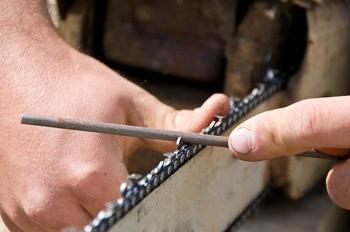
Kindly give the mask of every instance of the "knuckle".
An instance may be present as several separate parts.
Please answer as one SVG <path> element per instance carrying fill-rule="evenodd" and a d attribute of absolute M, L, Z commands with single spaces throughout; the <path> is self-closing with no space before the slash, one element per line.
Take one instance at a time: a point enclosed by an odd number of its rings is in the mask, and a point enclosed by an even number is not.
<path fill-rule="evenodd" d="M 276 114 L 278 118 L 279 116 L 280 111 L 277 110 L 273 111 L 267 111 L 262 113 L 254 118 L 254 121 L 253 126 L 254 130 L 258 132 L 257 134 L 264 134 L 264 136 L 256 136 L 255 141 L 255 150 L 261 152 L 265 149 L 267 145 L 275 147 L 279 147 L 283 145 L 284 143 L 282 134 L 278 128 L 276 128 L 275 122 Z M 261 138 L 265 137 L 267 141 Z"/>
<path fill-rule="evenodd" d="M 25 213 L 28 218 L 35 223 L 51 230 L 58 231 L 62 229 L 67 225 L 65 220 L 64 214 L 68 212 L 64 209 L 58 208 L 59 206 L 54 202 L 61 199 L 58 198 L 54 199 L 51 197 L 46 195 L 46 196 L 39 199 L 32 200 L 30 203 L 25 205 L 24 210 Z"/>
<path fill-rule="evenodd" d="M 85 168 L 87 169 L 81 171 L 76 175 L 75 175 L 72 186 L 74 191 L 83 191 L 87 190 L 91 192 L 93 192 L 100 191 L 101 187 L 103 187 L 105 183 L 105 178 L 107 174 L 106 171 L 104 171 L 99 168 Z"/>
<path fill-rule="evenodd" d="M 49 212 L 49 210 L 47 206 L 46 201 L 42 200 L 38 200 L 40 201 L 32 202 L 28 205 L 24 207 L 24 210 L 26 214 L 30 219 L 34 221 L 41 222 L 46 221 L 46 218 Z"/>
<path fill-rule="evenodd" d="M 318 107 L 314 100 L 303 100 L 305 101 L 301 101 L 297 106 L 297 109 L 293 109 L 296 113 L 296 117 L 295 119 L 296 123 L 296 127 L 302 137 L 305 141 L 308 141 L 316 135 L 320 133 L 320 129 L 321 129 L 320 125 L 322 122 L 322 114 L 318 114 Z"/>
<path fill-rule="evenodd" d="M 45 186 L 35 187 L 26 192 L 26 196 L 21 203 L 25 214 L 29 219 L 41 225 L 44 225 L 49 228 L 57 222 L 58 218 L 56 216 L 58 211 L 56 208 L 57 204 L 55 203 L 64 197 L 64 188 L 58 185 L 49 187 Z"/>

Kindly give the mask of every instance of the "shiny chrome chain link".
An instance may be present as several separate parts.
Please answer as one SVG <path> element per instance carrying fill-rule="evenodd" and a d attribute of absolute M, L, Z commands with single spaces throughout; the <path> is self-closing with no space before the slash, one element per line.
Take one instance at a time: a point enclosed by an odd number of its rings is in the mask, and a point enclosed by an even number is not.
<path fill-rule="evenodd" d="M 130 175 L 128 181 L 120 186 L 122 197 L 118 200 L 107 203 L 106 208 L 99 213 L 96 218 L 92 220 L 90 224 L 85 226 L 83 232 L 102 232 L 107 231 L 113 226 L 134 207 L 178 169 L 204 148 L 204 145 L 194 145 L 182 143 L 180 138 L 177 143 L 177 151 L 164 154 L 166 158 L 160 162 L 150 173 L 143 177 L 139 175 Z M 262 83 L 255 88 L 246 97 L 239 99 L 232 96 L 230 100 L 230 112 L 228 116 L 224 117 L 219 117 L 215 120 L 206 128 L 202 130 L 202 133 L 213 135 L 219 135 L 235 123 L 259 104 L 278 91 L 285 83 L 287 79 L 287 74 L 278 72 L 277 70 L 270 69 L 267 72 Z M 257 205 L 253 203 L 245 212 L 251 212 L 249 208 L 253 208 Z M 234 225 L 238 225 L 242 218 L 240 216 L 240 220 Z M 257 200 L 261 199 L 261 195 Z"/>

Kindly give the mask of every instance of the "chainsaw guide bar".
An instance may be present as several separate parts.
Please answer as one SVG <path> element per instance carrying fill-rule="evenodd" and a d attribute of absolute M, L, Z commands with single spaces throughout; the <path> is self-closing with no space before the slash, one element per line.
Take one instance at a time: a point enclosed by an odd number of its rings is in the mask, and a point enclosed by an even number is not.
<path fill-rule="evenodd" d="M 120 189 L 122 197 L 118 200 L 107 203 L 105 209 L 101 211 L 90 223 L 83 228 L 83 232 L 102 232 L 107 231 L 121 220 L 131 210 L 163 182 L 200 151 L 204 148 L 204 145 L 198 144 L 197 145 L 187 144 L 179 140 L 177 143 L 177 150 L 164 154 L 166 158 L 160 162 L 151 172 L 144 176 L 133 174 L 130 175 L 127 182 L 121 184 Z M 290 73 L 283 72 L 273 69 L 269 69 L 266 73 L 262 82 L 257 85 L 248 95 L 243 98 L 230 97 L 230 113 L 225 117 L 218 117 L 206 128 L 202 130 L 202 133 L 212 135 L 220 135 L 231 126 L 239 121 L 245 115 L 278 91 L 283 87 L 287 80 Z M 228 231 L 235 231 L 244 220 L 255 211 L 259 202 L 265 198 L 268 192 L 265 190 L 253 201 L 231 225 Z M 72 232 L 77 230 L 68 230 Z"/>

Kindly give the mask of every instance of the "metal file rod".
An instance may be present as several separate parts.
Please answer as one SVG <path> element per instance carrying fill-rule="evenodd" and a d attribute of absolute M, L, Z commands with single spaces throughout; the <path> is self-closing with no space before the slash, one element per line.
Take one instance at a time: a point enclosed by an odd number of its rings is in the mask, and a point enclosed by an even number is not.
<path fill-rule="evenodd" d="M 159 129 L 141 127 L 117 124 L 97 122 L 91 122 L 76 120 L 61 118 L 54 118 L 22 114 L 21 117 L 21 123 L 25 124 L 57 128 L 81 131 L 101 133 L 135 137 L 168 141 L 176 141 L 179 137 L 184 143 L 199 144 L 222 147 L 228 147 L 228 137 L 211 135 L 196 133 L 175 131 Z M 297 156 L 326 159 L 337 160 L 348 158 L 348 156 L 339 157 L 317 151 L 313 151 L 297 155 Z"/>
<path fill-rule="evenodd" d="M 182 141 L 187 143 L 194 144 L 199 144 L 223 147 L 228 147 L 228 140 L 226 137 L 186 132 L 175 131 L 142 127 L 108 123 L 80 121 L 76 120 L 60 118 L 53 118 L 29 115 L 21 115 L 21 123 L 26 124 L 58 128 L 101 133 L 135 137 L 168 141 L 176 141 L 180 136 Z"/>

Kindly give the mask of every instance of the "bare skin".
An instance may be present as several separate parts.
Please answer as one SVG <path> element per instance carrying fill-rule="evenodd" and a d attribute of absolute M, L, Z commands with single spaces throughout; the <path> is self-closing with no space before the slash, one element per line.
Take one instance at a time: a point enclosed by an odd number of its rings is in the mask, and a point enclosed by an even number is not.
<path fill-rule="evenodd" d="M 313 149 L 340 156 L 345 154 L 349 154 L 350 149 L 350 96 L 336 97 L 305 100 L 284 108 L 263 113 L 252 118 L 244 122 L 235 129 L 230 136 L 230 148 L 234 155 L 240 159 L 248 161 L 254 161 L 270 159 L 282 156 L 297 154 Z M 345 160 L 334 165 L 328 174 L 326 181 L 327 189 L 330 197 L 339 207 L 350 210 L 350 164 L 349 160 Z"/>
<path fill-rule="evenodd" d="M 92 219 L 104 205 L 108 201 L 118 198 L 120 194 L 118 188 L 119 184 L 126 179 L 127 171 L 122 160 L 135 149 L 142 147 L 154 148 L 164 151 L 174 148 L 174 143 L 157 142 L 114 136 L 19 125 L 19 114 L 26 113 L 82 119 L 197 132 L 211 121 L 216 114 L 226 114 L 228 110 L 228 98 L 221 94 L 212 95 L 201 107 L 194 110 L 186 110 L 178 111 L 164 104 L 142 89 L 126 80 L 99 62 L 76 51 L 61 40 L 53 28 L 46 12 L 45 1 L 33 0 L 0 0 L 0 7 L 0 91 L 0 200 L 0 213 L 10 231 L 59 231 L 67 226 L 74 225 L 80 228 Z"/>

